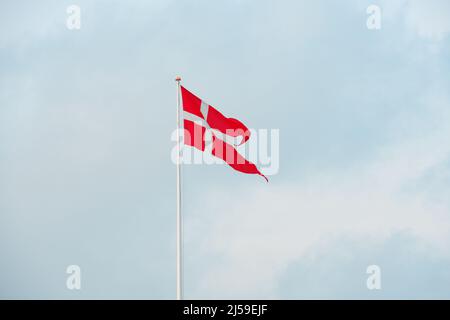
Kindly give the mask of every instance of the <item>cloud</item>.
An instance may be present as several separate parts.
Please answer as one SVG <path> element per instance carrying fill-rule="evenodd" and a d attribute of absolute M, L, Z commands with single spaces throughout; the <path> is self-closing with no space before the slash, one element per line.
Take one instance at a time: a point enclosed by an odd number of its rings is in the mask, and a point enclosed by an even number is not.
<path fill-rule="evenodd" d="M 201 210 L 195 211 L 195 215 L 189 218 L 187 230 L 196 230 L 195 234 L 188 234 L 187 246 L 192 248 L 191 264 L 198 260 L 208 261 L 204 269 L 197 270 L 196 284 L 191 284 L 194 296 L 201 297 L 277 298 L 279 282 L 288 267 L 312 249 L 333 239 L 350 238 L 368 242 L 383 243 L 399 232 L 406 232 L 433 249 L 434 254 L 447 256 L 446 249 L 450 243 L 450 205 L 447 194 L 442 187 L 434 188 L 429 179 L 430 175 L 440 177 L 448 173 L 448 162 L 450 158 L 450 147 L 447 142 L 450 135 L 449 99 L 434 92 L 426 96 L 423 101 L 427 106 L 427 111 L 433 113 L 433 128 L 425 132 L 421 126 L 429 127 L 422 123 L 414 128 L 421 134 L 409 136 L 379 147 L 377 155 L 367 162 L 331 172 L 311 174 L 300 183 L 292 184 L 273 184 L 250 188 L 244 188 L 238 192 L 243 197 L 238 201 L 228 198 L 226 190 L 218 191 L 207 191 L 202 195 Z M 392 129 L 395 135 L 402 130 Z M 213 257 L 222 257 L 217 262 Z"/>
<path fill-rule="evenodd" d="M 210 2 L 136 1 L 130 2 L 80 1 L 82 25 L 80 32 L 68 31 L 65 25 L 67 2 L 51 1 L 35 3 L 15 2 L 0 12 L 0 65 L 3 71 L 0 77 L 0 207 L 1 297 L 167 297 L 174 297 L 174 171 L 170 156 L 175 104 L 173 75 L 181 73 L 186 84 L 201 96 L 251 126 L 281 128 L 281 172 L 267 185 L 251 176 L 238 175 L 225 166 L 198 166 L 185 169 L 186 257 L 187 295 L 194 297 L 296 297 L 299 291 L 283 291 L 289 278 L 302 280 L 295 268 L 323 268 L 328 274 L 326 259 L 308 260 L 312 252 L 332 258 L 341 251 L 352 258 L 364 251 L 373 258 L 372 250 L 391 247 L 393 235 L 403 230 L 418 244 L 428 243 L 429 254 L 442 256 L 448 242 L 449 175 L 448 146 L 448 103 L 446 79 L 445 56 L 430 56 L 420 40 L 411 46 L 403 40 L 416 40 L 433 14 L 423 16 L 413 2 L 398 1 L 398 10 L 391 17 L 400 27 L 393 32 L 369 32 L 365 27 L 366 10 L 350 2 L 344 4 L 325 1 L 242 1 Z M 80 263 L 86 280 L 78 296 L 65 290 L 65 266 Z M 443 21 L 420 35 L 443 43 L 448 32 Z M 324 281 L 308 288 L 320 293 L 327 286 Z M 425 96 L 421 95 L 430 84 L 437 86 Z M 347 245 L 347 241 L 361 242 L 362 248 Z M 360 264 L 355 257 L 344 262 Z M 340 292 L 331 290 L 328 295 L 336 297 Z M 335 281 L 346 284 L 346 277 Z"/>
<path fill-rule="evenodd" d="M 380 3 L 383 11 L 383 16 L 385 16 L 392 21 L 393 20 L 402 21 L 406 27 L 419 37 L 435 42 L 440 42 L 446 38 L 450 32 L 450 2 L 445 0 L 430 0 L 426 1 L 418 0 L 401 0 L 397 1 L 384 1 Z"/>
<path fill-rule="evenodd" d="M 325 244 L 316 246 L 303 255 L 301 259 L 291 263 L 284 273 L 279 283 L 278 291 L 280 298 L 312 299 L 316 298 L 341 299 L 448 299 L 450 295 L 450 256 L 435 256 L 431 248 L 407 232 L 397 232 L 382 241 L 376 241 L 362 237 L 354 238 L 345 236 L 333 239 Z M 374 264 L 380 267 L 381 290 L 368 290 L 366 284 L 368 276 L 367 267 Z"/>
<path fill-rule="evenodd" d="M 64 5 L 53 0 L 44 5 L 41 3 L 36 3 L 24 1 L 18 1 L 13 4 L 9 3 L 5 4 L 0 13 L 1 28 L 0 29 L 0 48 L 5 50 L 13 48 L 19 51 L 28 49 L 40 41 L 49 41 L 59 34 L 58 30 L 66 31 L 62 28 L 57 28 L 59 25 L 64 26 L 66 14 Z M 52 3 L 53 7 L 47 5 Z M 57 13 L 59 8 L 60 14 Z"/>
<path fill-rule="evenodd" d="M 421 37 L 437 41 L 443 40 L 450 32 L 450 2 L 445 0 L 435 0 L 423 1 L 417 0 L 408 2 L 408 8 L 406 12 L 406 23 L 411 28 Z"/>

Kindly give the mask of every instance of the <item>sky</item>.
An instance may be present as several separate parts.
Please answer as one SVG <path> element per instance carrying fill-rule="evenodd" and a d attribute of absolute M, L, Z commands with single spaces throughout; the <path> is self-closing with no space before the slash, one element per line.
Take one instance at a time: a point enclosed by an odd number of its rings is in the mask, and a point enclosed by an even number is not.
<path fill-rule="evenodd" d="M 258 176 L 241 174 L 224 165 L 184 165 L 182 184 L 183 193 L 185 297 L 195 299 L 231 298 L 242 299 L 450 299 L 450 66 L 450 4 L 447 0 L 299 1 L 238 0 L 68 1 L 18 1 L 3 3 L 0 15 L 0 298 L 41 299 L 175 299 L 175 165 L 171 162 L 172 134 L 176 126 L 176 75 L 182 75 L 183 85 L 227 115 L 234 116 L 253 129 L 279 129 L 279 170 L 266 182 Z M 78 265 L 81 270 L 81 290 L 69 290 L 66 285 L 68 265 Z M 368 290 L 366 268 L 376 264 L 381 269 L 381 289 Z M 366 24 L 370 4 L 381 8 L 381 29 L 371 31 Z M 80 30 L 69 30 L 66 25 L 69 5 L 80 6 Z"/>

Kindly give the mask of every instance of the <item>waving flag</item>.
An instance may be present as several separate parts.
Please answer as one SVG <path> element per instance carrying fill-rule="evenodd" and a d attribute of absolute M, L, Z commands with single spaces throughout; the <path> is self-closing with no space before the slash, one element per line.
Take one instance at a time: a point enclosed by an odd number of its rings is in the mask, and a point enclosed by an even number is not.
<path fill-rule="evenodd" d="M 243 123 L 236 119 L 226 117 L 216 109 L 193 94 L 181 85 L 181 89 L 184 123 L 184 141 L 185 145 L 194 147 L 201 151 L 207 152 L 205 138 L 206 130 L 212 131 L 211 151 L 212 155 L 223 160 L 234 169 L 240 172 L 251 174 L 258 174 L 268 180 L 258 169 L 255 164 L 252 163 L 239 154 L 235 147 L 244 144 L 250 137 L 250 131 Z M 227 142 L 231 138 L 236 142 L 240 137 L 240 142 L 231 144 Z"/>

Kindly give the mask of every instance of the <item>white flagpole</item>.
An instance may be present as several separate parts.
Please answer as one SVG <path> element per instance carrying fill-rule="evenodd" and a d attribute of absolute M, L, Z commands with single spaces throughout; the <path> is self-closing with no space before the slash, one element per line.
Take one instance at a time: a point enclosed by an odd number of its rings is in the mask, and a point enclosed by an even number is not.
<path fill-rule="evenodd" d="M 181 202 L 181 156 L 180 135 L 181 121 L 180 116 L 181 108 L 180 85 L 181 77 L 177 75 L 176 79 L 177 85 L 177 159 L 176 168 L 177 172 L 176 176 L 177 180 L 176 195 L 177 199 L 176 222 L 176 288 L 176 292 L 177 300 L 183 300 L 183 257 L 182 252 L 183 248 L 182 227 Z"/>

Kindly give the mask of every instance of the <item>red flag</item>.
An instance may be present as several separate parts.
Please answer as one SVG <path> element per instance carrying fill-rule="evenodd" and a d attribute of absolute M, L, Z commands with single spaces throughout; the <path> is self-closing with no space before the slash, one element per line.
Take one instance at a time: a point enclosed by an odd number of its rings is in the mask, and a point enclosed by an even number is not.
<path fill-rule="evenodd" d="M 241 137 L 241 142 L 234 145 L 240 145 L 246 142 L 250 137 L 250 131 L 243 123 L 236 119 L 226 117 L 216 109 L 200 99 L 182 86 L 181 87 L 184 115 L 184 141 L 186 145 L 194 147 L 201 151 L 205 151 L 205 134 L 207 129 L 214 129 L 226 136 L 237 138 Z M 241 172 L 249 174 L 258 174 L 268 180 L 257 168 L 256 165 L 246 159 L 230 144 L 219 138 L 218 135 L 212 132 L 212 155 L 223 160 L 234 169 Z"/>

